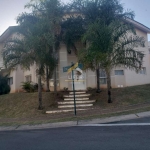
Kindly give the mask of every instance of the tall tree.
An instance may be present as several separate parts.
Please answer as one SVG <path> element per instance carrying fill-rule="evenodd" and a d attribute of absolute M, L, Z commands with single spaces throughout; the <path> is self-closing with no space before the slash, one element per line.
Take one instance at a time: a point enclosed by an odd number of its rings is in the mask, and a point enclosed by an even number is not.
<path fill-rule="evenodd" d="M 128 18 L 133 19 L 134 14 L 132 11 L 128 12 L 124 12 L 122 5 L 120 4 L 118 0 L 92 0 L 86 1 L 78 0 L 78 8 L 82 8 L 81 11 L 84 15 L 86 23 L 87 30 L 83 37 L 83 42 L 88 41 L 88 47 L 80 52 L 79 57 L 80 61 L 85 65 L 85 69 L 91 68 L 93 70 L 97 70 L 97 80 L 99 80 L 98 73 L 100 68 L 104 69 L 107 75 L 108 102 L 110 103 L 112 102 L 111 97 L 111 82 L 110 78 L 111 70 L 115 67 L 120 65 L 126 67 L 131 68 L 136 70 L 140 68 L 142 64 L 142 60 L 144 56 L 142 52 L 138 51 L 137 52 L 135 48 L 139 46 L 144 47 L 144 38 L 137 36 L 133 27 L 128 21 Z M 131 36 L 128 35 L 131 34 Z"/>
<path fill-rule="evenodd" d="M 56 60 L 58 61 L 58 52 L 60 39 L 61 27 L 62 18 L 64 14 L 64 8 L 66 8 L 62 5 L 61 4 L 59 0 L 31 0 L 31 2 L 25 6 L 28 8 L 32 8 L 33 11 L 39 14 L 43 18 L 45 18 L 51 28 L 52 29 L 48 32 L 52 35 L 53 42 L 52 46 L 53 54 Z M 57 69 L 55 66 L 54 71 L 54 91 L 56 94 L 57 90 Z"/>
<path fill-rule="evenodd" d="M 39 104 L 38 110 L 39 109 L 43 109 L 42 105 L 41 76 L 43 76 L 44 75 L 46 66 L 50 67 L 55 66 L 56 62 L 56 61 L 52 54 L 51 47 L 53 43 L 53 38 L 49 30 L 51 30 L 50 26 L 49 26 L 48 22 L 46 22 L 45 18 L 43 18 L 35 13 L 33 12 L 29 14 L 25 13 L 21 14 L 17 19 L 17 21 L 19 24 L 17 32 L 18 32 L 18 38 L 10 40 L 7 42 L 3 53 L 4 60 L 6 67 L 14 69 L 17 65 L 20 65 L 27 69 L 29 69 L 31 65 L 33 65 L 35 62 L 37 66 L 38 82 Z"/>
<path fill-rule="evenodd" d="M 65 38 L 69 41 L 68 48 L 69 50 L 69 47 L 73 47 L 71 48 L 74 49 L 76 48 L 74 43 L 75 43 L 74 41 L 80 40 L 83 35 L 88 28 L 91 23 L 96 22 L 100 19 L 106 22 L 104 23 L 108 25 L 112 22 L 111 21 L 117 18 L 117 19 L 121 19 L 126 17 L 133 18 L 134 14 L 132 11 L 124 12 L 122 5 L 117 1 L 119 0 L 78 0 L 74 0 L 70 3 L 69 8 L 72 13 L 73 11 L 75 15 L 72 15 L 71 21 L 69 25 L 71 25 L 71 23 L 76 22 L 77 18 L 80 18 L 80 23 L 79 21 L 78 25 L 75 23 L 76 27 L 74 30 L 73 25 L 68 29 L 66 30 L 70 32 L 65 32 L 67 33 L 74 33 L 70 36 L 67 36 L 70 34 L 65 34 L 67 38 Z M 97 91 L 99 94 L 100 90 L 100 86 L 99 75 L 100 77 L 99 70 L 100 67 L 98 63 L 96 66 L 97 66 L 95 70 L 96 71 L 97 79 Z M 84 41 L 84 44 L 88 43 L 85 39 Z M 78 36 L 74 36 L 76 35 L 76 32 Z"/>

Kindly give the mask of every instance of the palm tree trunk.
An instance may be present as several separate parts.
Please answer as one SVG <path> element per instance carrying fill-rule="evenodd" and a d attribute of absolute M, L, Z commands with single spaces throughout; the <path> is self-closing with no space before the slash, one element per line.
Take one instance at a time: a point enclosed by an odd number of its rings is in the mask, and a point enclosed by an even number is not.
<path fill-rule="evenodd" d="M 47 88 L 46 92 L 50 92 L 49 83 L 49 79 L 48 70 L 49 72 L 48 67 L 46 67 L 46 84 Z"/>
<path fill-rule="evenodd" d="M 106 71 L 107 75 L 107 85 L 108 99 L 108 103 L 112 103 L 111 94 L 111 80 L 110 71 Z"/>
<path fill-rule="evenodd" d="M 38 75 L 38 95 L 39 101 L 39 105 L 38 109 L 41 110 L 43 109 L 42 104 L 42 92 L 41 79 L 41 75 Z"/>
<path fill-rule="evenodd" d="M 54 70 L 54 92 L 56 95 L 57 91 L 57 75 L 56 77 L 57 73 L 56 71 L 57 71 L 56 67 Z M 53 44 L 53 50 L 55 59 L 56 57 L 56 55 L 55 44 Z"/>
<path fill-rule="evenodd" d="M 100 77 L 99 71 L 99 67 L 97 70 L 96 68 L 97 81 L 97 91 L 95 92 L 100 93 L 101 92 L 100 89 L 100 84 L 99 75 Z"/>
<path fill-rule="evenodd" d="M 56 73 L 57 75 L 56 71 L 56 67 L 54 70 L 54 92 L 56 95 L 57 91 L 57 78 Z"/>

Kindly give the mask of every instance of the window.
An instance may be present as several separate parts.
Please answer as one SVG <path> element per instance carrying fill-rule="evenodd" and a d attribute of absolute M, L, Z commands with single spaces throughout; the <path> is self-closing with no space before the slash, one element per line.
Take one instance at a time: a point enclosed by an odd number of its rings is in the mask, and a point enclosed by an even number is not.
<path fill-rule="evenodd" d="M 27 75 L 29 76 L 25 76 L 25 81 L 27 82 L 31 82 L 32 81 L 31 76 L 32 75 Z"/>
<path fill-rule="evenodd" d="M 124 75 L 124 71 L 122 70 L 115 70 L 115 75 Z"/>
<path fill-rule="evenodd" d="M 8 78 L 8 85 L 12 85 L 13 83 L 13 77 L 9 77 L 11 78 Z"/>
<path fill-rule="evenodd" d="M 142 74 L 146 74 L 146 67 L 142 67 L 140 71 L 137 73 Z"/>
<path fill-rule="evenodd" d="M 107 84 L 107 79 L 106 72 L 102 69 L 100 69 L 100 84 Z"/>
<path fill-rule="evenodd" d="M 58 66 L 56 72 L 56 77 L 57 83 L 56 83 L 58 87 L 59 85 L 59 75 Z M 51 79 L 50 80 L 50 86 L 54 86 L 54 72 L 53 75 Z"/>

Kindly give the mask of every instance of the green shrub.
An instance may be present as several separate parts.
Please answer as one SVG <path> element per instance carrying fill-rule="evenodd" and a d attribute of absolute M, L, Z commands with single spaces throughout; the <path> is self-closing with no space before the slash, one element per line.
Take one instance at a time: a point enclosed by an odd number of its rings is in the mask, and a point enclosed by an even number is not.
<path fill-rule="evenodd" d="M 4 77 L 0 75 L 0 95 L 7 94 L 10 92 L 10 86 L 8 84 L 7 77 Z"/>
<path fill-rule="evenodd" d="M 22 82 L 22 86 L 21 84 L 23 90 L 24 90 L 29 93 L 33 92 L 38 91 L 38 84 L 37 83 L 29 82 Z M 45 84 L 40 85 L 42 86 L 42 90 L 43 89 L 43 85 Z"/>
<path fill-rule="evenodd" d="M 90 87 L 87 87 L 87 91 L 90 91 L 94 89 Z"/>
<path fill-rule="evenodd" d="M 35 88 L 33 84 L 30 83 L 32 82 L 22 82 L 22 86 L 21 84 L 23 90 L 26 90 L 24 91 L 31 93 L 29 92 L 34 92 L 35 90 Z"/>
<path fill-rule="evenodd" d="M 64 87 L 64 91 L 68 91 L 68 88 L 66 87 Z"/>

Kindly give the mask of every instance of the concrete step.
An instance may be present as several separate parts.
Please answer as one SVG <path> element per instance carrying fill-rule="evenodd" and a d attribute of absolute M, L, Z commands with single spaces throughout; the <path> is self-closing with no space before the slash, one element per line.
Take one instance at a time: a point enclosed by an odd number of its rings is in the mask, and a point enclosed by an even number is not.
<path fill-rule="evenodd" d="M 91 95 L 89 94 L 82 94 L 78 95 L 75 95 L 75 97 L 86 97 Z M 74 95 L 64 95 L 65 99 L 67 97 L 74 97 Z"/>
<path fill-rule="evenodd" d="M 85 100 L 87 101 L 83 100 L 85 101 L 76 101 L 76 104 L 84 104 L 93 103 L 97 100 L 87 100 L 89 101 Z M 65 102 L 58 102 L 59 105 L 68 104 L 74 104 L 74 101 L 69 101 Z"/>
<path fill-rule="evenodd" d="M 87 92 L 85 91 L 81 92 L 75 92 L 75 94 L 83 94 Z M 74 92 L 69 92 L 69 94 L 74 94 Z"/>
<path fill-rule="evenodd" d="M 46 111 L 47 114 L 52 114 L 66 112 L 73 112 L 75 110 L 73 109 L 68 109 L 64 110 L 58 110 L 50 111 Z M 78 111 L 86 110 L 88 109 L 75 109 Z"/>
<path fill-rule="evenodd" d="M 89 107 L 94 105 L 92 104 L 78 104 L 76 105 L 77 109 L 79 107 Z M 72 105 L 59 105 L 58 108 L 73 108 L 74 107 L 73 103 Z"/>
<path fill-rule="evenodd" d="M 79 98 L 75 98 L 76 101 L 81 100 L 89 100 L 88 96 L 87 98 L 81 98 L 83 97 Z M 74 100 L 74 98 L 65 98 L 64 101 L 67 101 Z"/>

